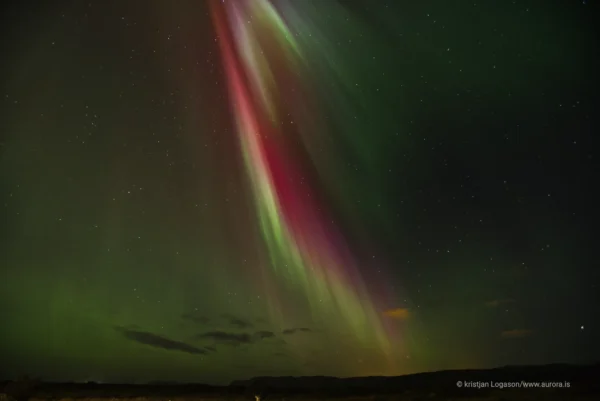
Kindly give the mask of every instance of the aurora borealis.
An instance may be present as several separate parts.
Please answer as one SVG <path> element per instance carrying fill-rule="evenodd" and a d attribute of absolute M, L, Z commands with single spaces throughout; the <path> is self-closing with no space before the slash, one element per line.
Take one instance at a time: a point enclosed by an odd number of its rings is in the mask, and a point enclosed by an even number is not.
<path fill-rule="evenodd" d="M 363 289 L 361 274 L 353 264 L 350 251 L 336 233 L 313 195 L 312 184 L 304 179 L 306 173 L 300 169 L 293 151 L 289 151 L 284 135 L 302 136 L 320 134 L 315 124 L 308 123 L 313 112 L 305 111 L 311 104 L 311 99 L 303 98 L 288 109 L 287 117 L 297 120 L 302 128 L 296 130 L 280 128 L 281 113 L 276 110 L 286 101 L 274 102 L 277 86 L 295 85 L 289 74 L 282 73 L 282 83 L 278 82 L 278 69 L 286 70 L 286 63 L 294 67 L 294 55 L 288 57 L 287 63 L 277 56 L 287 51 L 300 58 L 299 45 L 273 5 L 267 1 L 257 1 L 228 3 L 229 10 L 216 3 L 212 8 L 227 77 L 242 150 L 252 184 L 258 216 L 271 258 L 266 263 L 293 285 L 303 286 L 303 295 L 308 302 L 313 320 L 319 318 L 321 324 L 335 323 L 328 331 L 345 332 L 371 344 L 379 345 L 384 356 L 392 352 L 379 315 L 384 308 L 373 304 L 369 292 Z M 269 303 L 278 317 L 287 315 L 284 295 L 270 297 Z M 251 25 L 244 22 L 253 15 L 262 17 Z M 280 45 L 276 47 L 268 41 L 273 38 L 279 38 Z M 225 28 L 227 16 L 231 29 Z M 297 111 L 304 111 L 304 115 L 296 116 Z M 273 60 L 269 60 L 270 53 L 274 53 Z M 291 3 L 281 3 L 292 8 Z"/>
<path fill-rule="evenodd" d="M 393 375 L 432 370 L 559 362 L 588 362 L 600 358 L 597 336 L 598 273 L 591 244 L 596 142 L 598 96 L 595 73 L 599 68 L 591 13 L 597 5 L 578 2 L 541 6 L 528 1 L 467 3 L 446 1 L 220 0 L 164 2 L 154 1 L 59 2 L 31 8 L 7 7 L 3 29 L 3 105 L 0 194 L 3 207 L 0 278 L 0 355 L 3 378 L 27 374 L 53 380 L 120 382 L 172 381 L 218 383 L 260 375 Z"/>

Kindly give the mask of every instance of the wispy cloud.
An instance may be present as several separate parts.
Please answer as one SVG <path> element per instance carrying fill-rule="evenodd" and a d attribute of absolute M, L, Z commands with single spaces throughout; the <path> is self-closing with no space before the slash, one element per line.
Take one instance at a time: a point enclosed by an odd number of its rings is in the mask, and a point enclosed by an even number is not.
<path fill-rule="evenodd" d="M 255 333 L 254 334 L 255 337 L 259 339 L 266 339 L 275 337 L 275 333 L 274 333 L 270 331 L 266 331 L 262 330 L 263 331 L 258 331 Z"/>
<path fill-rule="evenodd" d="M 294 328 L 286 329 L 282 331 L 282 334 L 287 335 L 295 334 L 296 333 L 303 332 L 307 333 L 312 332 L 312 330 L 308 328 L 302 327 L 298 327 L 300 328 Z"/>
<path fill-rule="evenodd" d="M 228 321 L 230 325 L 240 329 L 245 329 L 253 327 L 252 323 L 248 321 L 232 315 L 230 314 L 223 314 L 222 317 Z"/>
<path fill-rule="evenodd" d="M 407 308 L 396 308 L 394 309 L 390 309 L 383 312 L 384 315 L 389 318 L 399 320 L 405 320 L 409 319 L 411 315 L 409 309 Z"/>
<path fill-rule="evenodd" d="M 185 313 L 181 315 L 182 319 L 190 321 L 198 324 L 205 325 L 209 323 L 210 321 L 211 320 L 207 317 L 198 315 L 191 313 Z"/>
<path fill-rule="evenodd" d="M 501 332 L 501 337 L 505 339 L 511 339 L 528 337 L 532 335 L 534 331 L 527 329 L 514 329 L 510 330 L 506 330 Z"/>
<path fill-rule="evenodd" d="M 122 327 L 115 327 L 115 330 L 122 334 L 127 339 L 135 342 L 156 348 L 172 351 L 179 351 L 191 354 L 207 354 L 206 350 L 198 348 L 192 345 L 183 342 L 170 339 L 153 333 Z"/>
<path fill-rule="evenodd" d="M 250 344 L 277 337 L 272 331 L 261 330 L 263 331 L 258 331 L 252 334 L 248 333 L 234 333 L 222 331 L 212 331 L 200 334 L 195 337 L 198 339 L 208 339 L 218 343 L 233 346 L 238 346 L 244 344 Z M 210 350 L 215 350 L 214 347 L 203 347 Z"/>
<path fill-rule="evenodd" d="M 198 339 L 209 339 L 219 343 L 225 344 L 233 346 L 238 346 L 242 344 L 250 344 L 253 340 L 252 336 L 248 333 L 232 333 L 221 331 L 209 331 L 211 332 L 202 333 L 197 336 Z"/>

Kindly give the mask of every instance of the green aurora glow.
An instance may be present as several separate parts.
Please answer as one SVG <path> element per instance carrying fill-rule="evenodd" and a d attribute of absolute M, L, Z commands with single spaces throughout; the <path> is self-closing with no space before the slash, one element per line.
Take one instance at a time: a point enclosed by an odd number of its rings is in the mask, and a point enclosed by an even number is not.
<path fill-rule="evenodd" d="M 586 244 L 591 190 L 582 181 L 595 162 L 590 139 L 597 96 L 590 88 L 592 72 L 599 71 L 589 5 L 574 2 L 557 7 L 518 1 L 500 5 L 488 0 L 472 4 L 438 0 L 429 2 L 304 0 L 275 2 L 274 11 L 247 15 L 249 44 L 266 43 L 265 65 L 277 72 L 262 114 L 273 116 L 282 138 L 283 159 L 301 172 L 312 197 L 324 222 L 337 228 L 358 274 L 345 262 L 331 281 L 316 281 L 314 269 L 332 272 L 314 261 L 335 254 L 314 238 L 309 252 L 301 253 L 292 235 L 268 237 L 265 220 L 281 233 L 286 214 L 277 208 L 262 216 L 268 196 L 251 178 L 265 172 L 244 152 L 218 34 L 208 1 L 64 3 L 34 10 L 10 9 L 3 42 L 4 68 L 0 195 L 4 204 L 0 276 L 0 359 L 14 361 L 3 373 L 7 378 L 26 373 L 52 380 L 142 381 L 165 380 L 219 383 L 257 375 L 366 375 L 586 359 L 598 352 L 590 306 L 597 298 L 598 273 L 589 268 Z M 272 45 L 261 29 L 282 40 Z M 300 222 L 315 229 L 314 219 Z M 216 0 L 212 7 L 231 6 Z"/>

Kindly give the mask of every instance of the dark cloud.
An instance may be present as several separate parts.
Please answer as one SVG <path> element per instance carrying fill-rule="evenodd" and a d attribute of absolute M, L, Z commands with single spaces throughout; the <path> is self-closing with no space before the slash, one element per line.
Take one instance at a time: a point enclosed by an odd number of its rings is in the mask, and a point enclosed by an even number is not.
<path fill-rule="evenodd" d="M 211 321 L 208 317 L 196 315 L 191 313 L 185 313 L 180 316 L 185 320 L 186 320 L 199 324 L 205 325 L 209 323 Z"/>
<path fill-rule="evenodd" d="M 241 319 L 236 318 L 232 318 L 229 320 L 230 324 L 242 329 L 247 328 L 253 327 L 252 323 L 245 321 Z"/>
<path fill-rule="evenodd" d="M 225 319 L 233 326 L 240 329 L 245 329 L 253 327 L 253 324 L 250 322 L 235 316 L 228 314 L 224 314 L 221 316 Z"/>
<path fill-rule="evenodd" d="M 220 331 L 212 331 L 197 335 L 196 339 L 209 339 L 214 341 L 217 343 L 225 344 L 233 346 L 238 346 L 244 344 L 251 344 L 263 340 L 277 337 L 274 332 L 262 330 L 264 331 L 258 331 L 253 334 L 247 333 L 235 333 Z M 204 347 L 205 349 L 214 350 L 214 347 Z"/>
<path fill-rule="evenodd" d="M 266 331 L 262 330 L 264 331 L 259 331 L 254 334 L 255 337 L 259 339 L 264 339 L 271 338 L 275 337 L 275 334 L 273 332 L 269 331 Z"/>
<path fill-rule="evenodd" d="M 220 331 L 210 331 L 197 336 L 198 339 L 209 339 L 213 340 L 218 343 L 221 343 L 233 346 L 237 346 L 243 344 L 249 344 L 253 342 L 252 336 L 247 333 L 231 333 Z"/>
<path fill-rule="evenodd" d="M 282 331 L 282 334 L 287 335 L 296 334 L 294 333 L 304 332 L 309 333 L 307 332 L 312 332 L 312 330 L 308 328 L 301 327 L 299 328 L 294 328 L 286 329 Z"/>
<path fill-rule="evenodd" d="M 115 327 L 115 329 L 128 339 L 135 342 L 153 347 L 166 350 L 180 351 L 192 354 L 207 354 L 206 350 L 198 348 L 186 343 L 169 339 L 155 334 L 123 327 Z"/>

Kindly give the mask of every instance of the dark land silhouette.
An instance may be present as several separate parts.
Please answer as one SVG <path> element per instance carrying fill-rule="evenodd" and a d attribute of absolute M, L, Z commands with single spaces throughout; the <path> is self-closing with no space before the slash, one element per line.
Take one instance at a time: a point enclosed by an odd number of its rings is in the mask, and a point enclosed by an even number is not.
<path fill-rule="evenodd" d="M 51 383 L 24 378 L 16 381 L 0 382 L 0 397 L 3 401 L 97 399 L 164 399 L 174 401 L 210 399 L 237 400 L 256 400 L 257 395 L 261 400 L 366 399 L 373 401 L 394 400 L 505 400 L 600 400 L 600 363 L 588 365 L 557 364 L 538 366 L 509 366 L 495 369 L 475 370 L 457 370 L 423 373 L 392 377 L 367 377 L 341 378 L 320 376 L 304 377 L 261 377 L 235 381 L 227 386 L 216 386 L 200 384 L 157 382 L 145 384 L 72 383 Z"/>

